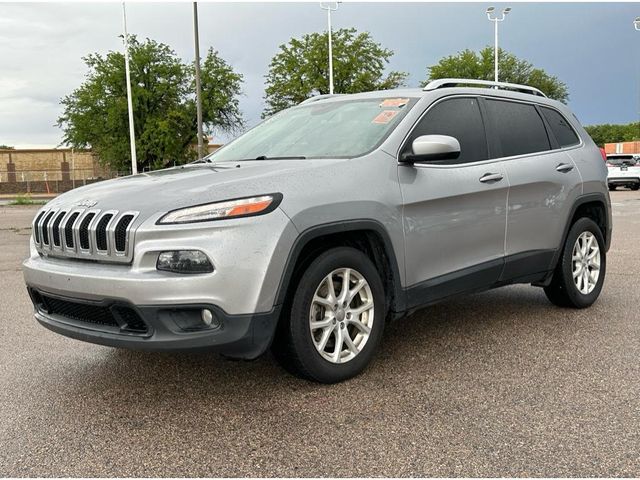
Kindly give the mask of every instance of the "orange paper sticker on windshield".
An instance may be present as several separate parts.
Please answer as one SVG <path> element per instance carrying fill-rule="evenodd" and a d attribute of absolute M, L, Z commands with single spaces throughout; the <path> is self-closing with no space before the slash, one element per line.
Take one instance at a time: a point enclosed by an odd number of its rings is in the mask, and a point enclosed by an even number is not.
<path fill-rule="evenodd" d="M 401 107 L 405 105 L 409 102 L 409 98 L 388 98 L 383 101 L 379 106 L 383 108 L 388 107 Z"/>
<path fill-rule="evenodd" d="M 372 123 L 377 124 L 386 124 L 390 122 L 398 113 L 398 111 L 392 110 L 385 110 L 380 113 L 373 119 Z"/>

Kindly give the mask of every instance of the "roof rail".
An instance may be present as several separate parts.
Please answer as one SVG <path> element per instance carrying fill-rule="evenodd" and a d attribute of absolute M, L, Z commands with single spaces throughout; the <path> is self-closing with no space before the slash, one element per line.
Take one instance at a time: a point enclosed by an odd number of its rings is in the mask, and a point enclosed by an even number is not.
<path fill-rule="evenodd" d="M 326 99 L 345 95 L 346 94 L 320 94 L 322 95 L 317 95 L 309 98 L 305 100 L 298 104 L 299 105 L 307 104 Z"/>
<path fill-rule="evenodd" d="M 546 97 L 546 95 L 540 90 L 534 87 L 524 85 L 502 82 L 469 79 L 447 78 L 434 80 L 427 84 L 423 89 L 425 91 L 430 91 L 442 88 L 448 88 L 455 87 L 459 85 L 481 86 L 514 91 L 522 93 L 532 94 L 537 96 Z"/>

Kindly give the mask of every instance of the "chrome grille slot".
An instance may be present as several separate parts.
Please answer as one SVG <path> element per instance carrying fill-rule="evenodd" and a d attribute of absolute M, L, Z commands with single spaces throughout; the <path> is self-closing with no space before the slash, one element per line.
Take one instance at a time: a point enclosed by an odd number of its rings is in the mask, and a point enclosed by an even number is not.
<path fill-rule="evenodd" d="M 54 211 L 50 211 L 50 212 L 46 214 L 42 223 L 41 227 L 42 239 L 42 243 L 45 245 L 49 246 L 49 234 L 48 225 L 51 219 L 55 212 Z"/>
<path fill-rule="evenodd" d="M 107 251 L 108 247 L 107 234 L 107 226 L 113 217 L 113 213 L 107 213 L 101 217 L 96 226 L 96 246 L 97 250 L 103 251 Z"/>
<path fill-rule="evenodd" d="M 91 260 L 107 263 L 131 263 L 133 256 L 132 239 L 134 223 L 139 213 L 134 211 L 121 212 L 114 210 L 89 209 L 71 206 L 71 207 L 45 209 L 38 213 L 33 222 L 33 240 L 39 253 L 45 256 Z"/>
<path fill-rule="evenodd" d="M 52 229 L 53 245 L 56 247 L 60 247 L 61 245 L 60 228 L 60 224 L 67 212 L 63 211 L 56 216 L 52 225 Z"/>
<path fill-rule="evenodd" d="M 39 226 L 39 224 L 45 213 L 45 211 L 41 211 L 36 217 L 33 223 L 33 231 L 34 239 L 36 244 L 40 244 L 41 238 Z"/>
<path fill-rule="evenodd" d="M 65 242 L 66 248 L 71 249 L 75 248 L 73 229 L 75 222 L 80 214 L 80 212 L 73 212 L 67 220 L 64 226 L 64 232 Z"/>
<path fill-rule="evenodd" d="M 124 214 L 121 218 L 117 224 L 115 230 L 115 250 L 118 252 L 126 252 L 126 247 L 127 233 L 129 225 L 130 225 L 134 218 L 134 214 Z"/>
<path fill-rule="evenodd" d="M 79 229 L 80 248 L 88 251 L 90 247 L 89 226 L 96 214 L 95 212 L 89 212 L 83 219 L 80 224 Z"/>

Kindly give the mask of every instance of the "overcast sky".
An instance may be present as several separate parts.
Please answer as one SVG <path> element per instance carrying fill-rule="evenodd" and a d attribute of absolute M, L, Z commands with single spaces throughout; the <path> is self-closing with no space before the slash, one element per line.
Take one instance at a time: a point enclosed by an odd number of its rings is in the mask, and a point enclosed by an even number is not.
<path fill-rule="evenodd" d="M 61 111 L 59 99 L 81 84 L 86 70 L 81 57 L 90 53 L 121 49 L 122 16 L 120 3 L 36 3 L 22 4 L 0 3 L 0 143 L 17 146 L 40 145 L 55 146 L 61 141 L 61 132 L 54 124 Z M 501 26 L 501 47 L 557 76 L 569 86 L 570 105 L 583 124 L 637 122 L 640 102 L 640 33 L 633 29 L 632 20 L 640 14 L 639 3 L 514 3 L 512 13 Z M 483 14 L 489 3 L 358 3 L 344 2 L 333 16 L 334 28 L 349 27 L 370 31 L 374 39 L 394 51 L 389 68 L 410 72 L 408 86 L 417 86 L 426 76 L 426 68 L 443 56 L 468 48 L 476 50 L 493 43 L 493 27 Z M 271 58 L 290 37 L 326 29 L 326 16 L 317 3 L 201 3 L 199 7 L 201 51 L 213 46 L 245 79 L 241 107 L 249 126 L 257 123 L 263 108 L 264 76 Z M 129 32 L 169 44 L 184 60 L 191 60 L 193 53 L 191 3 L 127 3 Z"/>

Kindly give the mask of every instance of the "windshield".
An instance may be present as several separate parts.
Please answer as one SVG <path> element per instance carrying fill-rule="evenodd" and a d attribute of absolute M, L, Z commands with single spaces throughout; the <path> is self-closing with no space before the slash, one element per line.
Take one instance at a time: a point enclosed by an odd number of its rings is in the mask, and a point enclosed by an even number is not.
<path fill-rule="evenodd" d="M 288 109 L 276 114 L 223 148 L 206 158 L 210 161 L 233 161 L 276 158 L 340 158 L 361 156 L 375 149 L 395 127 L 418 99 L 404 98 L 379 98 L 354 100 L 311 103 Z"/>

